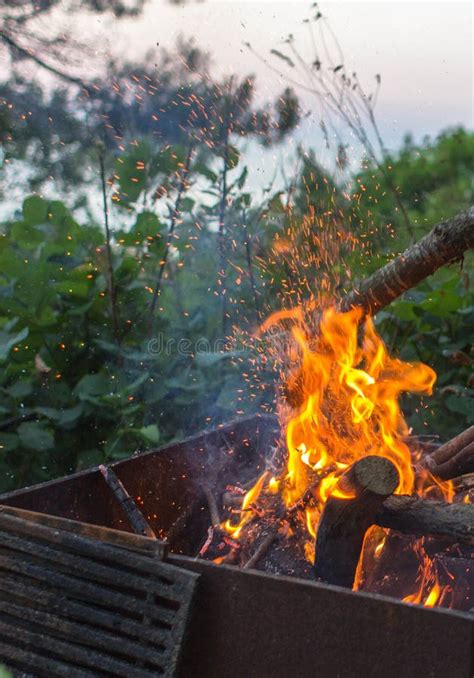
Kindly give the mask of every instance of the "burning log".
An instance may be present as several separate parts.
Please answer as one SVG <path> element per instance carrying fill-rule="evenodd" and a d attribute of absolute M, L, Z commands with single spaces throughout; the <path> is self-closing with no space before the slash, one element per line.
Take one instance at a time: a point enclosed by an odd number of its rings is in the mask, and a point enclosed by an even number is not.
<path fill-rule="evenodd" d="M 425 467 L 434 475 L 444 479 L 449 479 L 467 473 L 474 471 L 474 426 L 472 426 L 440 447 L 430 455 L 426 456 L 424 460 Z"/>
<path fill-rule="evenodd" d="M 474 544 L 474 505 L 470 504 L 456 503 L 452 504 L 422 499 L 417 496 L 394 495 L 384 501 L 375 517 L 375 522 L 378 526 L 389 528 L 408 534 L 419 536 L 432 535 L 447 536 L 454 540 Z"/>
<path fill-rule="evenodd" d="M 375 519 L 385 499 L 394 492 L 399 482 L 399 476 L 394 464 L 384 457 L 369 455 L 354 463 L 344 474 L 324 507 L 317 531 L 314 576 L 327 583 L 352 588 L 365 534 L 368 528 L 375 523 Z"/>
<path fill-rule="evenodd" d="M 363 281 L 340 301 L 338 311 L 347 312 L 355 308 L 361 308 L 364 315 L 372 316 L 407 291 L 445 265 L 461 260 L 465 252 L 474 248 L 474 205 L 466 211 L 438 224 L 424 237 L 382 268 Z M 301 388 L 303 376 L 296 373 L 291 384 L 286 385 L 285 391 L 288 402 L 295 407 L 301 406 Z M 312 333 L 315 337 L 319 332 L 318 327 L 321 318 L 316 316 Z"/>
<path fill-rule="evenodd" d="M 444 265 L 461 260 L 466 251 L 474 248 L 474 206 L 466 211 L 436 225 L 429 233 L 384 267 L 376 272 L 360 284 L 358 288 L 345 297 L 342 303 L 342 310 L 347 311 L 354 307 L 362 307 L 367 315 L 374 315 L 407 290 L 413 287 Z"/>

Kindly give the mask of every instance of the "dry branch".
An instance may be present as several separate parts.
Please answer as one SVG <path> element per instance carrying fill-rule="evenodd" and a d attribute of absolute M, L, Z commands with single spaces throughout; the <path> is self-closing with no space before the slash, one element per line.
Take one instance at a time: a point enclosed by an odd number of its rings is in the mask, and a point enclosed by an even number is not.
<path fill-rule="evenodd" d="M 341 306 L 342 310 L 347 311 L 354 307 L 362 307 L 366 314 L 373 315 L 393 301 L 407 290 L 415 286 L 442 266 L 462 259 L 465 252 L 474 248 L 474 205 L 466 211 L 438 224 L 424 237 L 384 267 L 369 277 L 343 299 Z"/>
<path fill-rule="evenodd" d="M 258 563 L 266 554 L 270 547 L 273 543 L 278 537 L 278 529 L 273 527 L 272 527 L 262 541 L 248 561 L 244 564 L 243 569 L 249 569 L 254 568 Z"/>
<path fill-rule="evenodd" d="M 431 454 L 425 457 L 423 461 L 426 468 L 434 475 L 444 479 L 448 479 L 474 471 L 474 425 L 440 447 Z"/>
<path fill-rule="evenodd" d="M 360 556 L 366 531 L 374 522 L 383 502 L 396 488 L 399 482 L 398 472 L 392 462 L 384 457 L 369 455 L 354 463 L 342 476 L 337 486 L 344 494 L 349 494 L 350 498 L 342 499 L 332 495 L 326 503 L 318 526 L 316 542 L 316 555 L 314 567 L 314 577 L 327 583 L 352 588 L 358 563 Z"/>
<path fill-rule="evenodd" d="M 123 509 L 127 517 L 134 532 L 141 535 L 156 539 L 156 535 L 135 503 L 133 499 L 128 493 L 125 487 L 112 469 L 100 464 L 99 469 L 107 484 L 113 493 L 116 499 Z"/>
<path fill-rule="evenodd" d="M 207 484 L 204 484 L 203 490 L 208 503 L 208 506 L 211 519 L 211 524 L 214 529 L 219 529 L 221 522 L 218 509 L 216 500 L 212 490 Z"/>

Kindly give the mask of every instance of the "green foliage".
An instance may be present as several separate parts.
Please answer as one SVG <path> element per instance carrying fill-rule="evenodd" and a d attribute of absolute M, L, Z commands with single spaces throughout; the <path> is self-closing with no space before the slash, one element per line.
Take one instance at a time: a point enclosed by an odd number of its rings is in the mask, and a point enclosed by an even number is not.
<path fill-rule="evenodd" d="M 183 185 L 182 174 L 188 150 L 179 145 L 160 145 L 148 139 L 130 144 L 108 167 L 114 188 L 109 219 L 112 235 L 110 260 L 103 225 L 90 217 L 77 219 L 64 202 L 35 195 L 27 197 L 16 214 L 0 226 L 0 490 L 5 490 L 130 455 L 243 413 L 270 408 L 273 396 L 265 347 L 249 352 L 247 339 L 269 310 L 306 299 L 323 279 L 346 280 L 343 276 L 363 277 L 408 241 L 382 174 L 373 168 L 360 175 L 351 202 L 312 154 L 302 154 L 300 172 L 293 185 L 291 210 L 287 194 L 277 190 L 260 200 L 247 189 L 247 168 L 238 149 L 216 136 L 214 147 L 197 145 Z M 472 260 L 465 259 L 463 270 L 459 265 L 444 269 L 380 313 L 376 321 L 391 351 L 408 360 L 422 360 L 434 367 L 439 376 L 434 396 L 422 404 L 409 397 L 405 403 L 409 421 L 417 432 L 435 432 L 446 438 L 473 422 L 473 381 L 474 301 L 467 277 Z M 403 190 L 403 199 L 418 233 L 465 206 L 473 198 L 468 176 L 474 160 L 473 135 L 457 130 L 416 148 L 409 140 L 398 157 L 392 159 L 390 170 Z M 224 351 L 218 231 L 224 170 L 228 187 L 225 216 L 227 309 L 231 323 L 240 328 L 242 338 Z M 371 261 L 346 251 L 334 240 L 350 220 L 372 256 Z M 329 243 L 336 243 L 343 256 L 337 260 Z M 153 318 L 150 311 L 157 286 L 158 292 Z M 286 253 L 297 249 L 297 261 Z M 371 231 L 370 222 L 383 226 Z M 165 260 L 164 276 L 158 276 Z"/>
<path fill-rule="evenodd" d="M 118 319 L 118 334 L 113 330 L 108 255 L 101 224 L 79 224 L 61 201 L 49 201 L 36 195 L 25 198 L 21 212 L 1 226 L 0 267 L 3 283 L 0 301 L 0 474 L 1 490 L 45 479 L 97 463 L 127 457 L 134 450 L 152 447 L 245 410 L 240 367 L 231 361 L 236 353 L 222 354 L 220 300 L 215 294 L 218 261 L 214 233 L 206 229 L 196 243 L 195 201 L 188 195 L 181 196 L 179 230 L 175 235 L 159 297 L 156 327 L 150 322 L 151 293 L 156 284 L 157 273 L 166 250 L 169 215 L 164 205 L 157 211 L 156 190 L 165 184 L 170 207 L 176 199 L 184 151 L 178 148 L 155 149 L 139 143 L 117 160 L 114 223 L 124 224 L 113 231 L 112 258 L 115 309 Z M 210 223 L 218 217 L 220 176 L 200 157 L 200 176 L 205 176 L 215 200 L 204 209 Z M 238 153 L 231 149 L 229 160 L 230 196 L 246 181 L 242 174 L 233 179 Z"/>
<path fill-rule="evenodd" d="M 449 217 L 474 203 L 474 133 L 459 128 L 445 131 L 434 141 L 427 137 L 420 145 L 415 144 L 410 134 L 405 137 L 404 144 L 399 154 L 383 163 L 380 170 L 371 162 L 355 179 L 357 189 L 354 193 L 357 206 L 356 216 L 365 232 L 370 231 L 376 247 L 394 250 L 394 243 L 400 251 L 413 239 L 405 226 L 391 187 L 396 187 L 410 219 L 416 239 L 421 237 L 438 221 Z"/>
<path fill-rule="evenodd" d="M 454 265 L 441 270 L 378 314 L 378 323 L 392 350 L 408 360 L 422 360 L 433 367 L 438 375 L 434 396 L 426 400 L 423 408 L 408 408 L 410 422 L 418 432 L 422 425 L 428 431 L 446 438 L 472 423 L 474 408 L 474 299 L 469 272 L 473 270 L 474 258 L 470 252 L 461 265 Z M 421 145 L 415 145 L 410 136 L 406 137 L 404 145 L 398 156 L 387 163 L 385 168 L 399 190 L 418 239 L 437 223 L 474 204 L 474 133 L 459 129 L 443 132 L 435 141 L 426 138 Z M 355 195 L 359 205 L 359 216 L 369 215 L 370 224 L 377 224 L 373 237 L 373 253 L 378 250 L 378 257 L 373 257 L 371 262 L 365 261 L 358 271 L 361 277 L 373 268 L 378 268 L 383 261 L 384 253 L 402 249 L 410 243 L 411 239 L 396 208 L 393 195 L 382 174 L 370 167 L 356 178 L 359 186 Z"/>
<path fill-rule="evenodd" d="M 439 270 L 436 275 L 378 314 L 377 323 L 391 350 L 407 361 L 422 361 L 434 368 L 438 376 L 433 396 L 425 399 L 423 405 L 407 399 L 405 409 L 409 422 L 416 431 L 437 434 L 443 439 L 448 438 L 474 422 L 474 359 L 473 355 L 474 337 L 474 298 L 468 287 L 468 283 L 458 268 Z M 474 258 L 471 254 L 463 264 L 467 267 L 474 263 Z"/>

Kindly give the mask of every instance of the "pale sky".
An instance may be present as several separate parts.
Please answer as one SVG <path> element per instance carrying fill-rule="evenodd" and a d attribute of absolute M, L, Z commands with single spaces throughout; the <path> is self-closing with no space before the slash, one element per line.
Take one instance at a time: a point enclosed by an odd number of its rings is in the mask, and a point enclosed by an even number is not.
<path fill-rule="evenodd" d="M 474 75 L 473 52 L 473 4 L 469 2 L 411 2 L 378 0 L 373 2 L 333 1 L 318 4 L 337 36 L 349 65 L 369 84 L 376 73 L 382 74 L 382 87 L 377 110 L 378 116 L 389 146 L 396 145 L 406 130 L 411 130 L 419 140 L 425 133 L 434 134 L 449 125 L 462 124 L 471 128 L 474 120 L 473 87 Z M 256 73 L 260 98 L 269 98 L 283 87 L 284 83 L 242 45 L 247 40 L 262 56 L 269 56 L 269 50 L 276 47 L 291 32 L 299 48 L 310 57 L 307 28 L 302 22 L 308 15 L 310 3 L 299 0 L 291 2 L 268 0 L 235 2 L 231 0 L 209 0 L 198 2 L 190 0 L 182 7 L 171 6 L 163 0 L 151 0 L 146 7 L 144 15 L 138 20 L 119 22 L 107 18 L 95 19 L 104 50 L 139 57 L 159 42 L 162 47 L 172 47 L 179 35 L 195 37 L 197 44 L 213 54 L 214 74 Z M 312 105 L 311 95 L 303 95 L 303 101 L 309 109 Z"/>
<path fill-rule="evenodd" d="M 474 121 L 473 4 L 469 2 L 446 1 L 442 2 L 375 0 L 371 2 L 330 0 L 319 4 L 342 48 L 348 72 L 355 70 L 364 86 L 371 86 L 377 73 L 381 73 L 382 85 L 376 108 L 377 118 L 386 146 L 395 150 L 408 130 L 418 142 L 427 134 L 434 136 L 445 128 L 460 124 L 472 129 Z M 257 77 L 258 103 L 274 99 L 288 83 L 273 72 L 243 45 L 248 41 L 259 54 L 277 67 L 281 63 L 269 54 L 272 48 L 286 51 L 282 41 L 291 33 L 300 52 L 311 62 L 312 50 L 307 27 L 303 22 L 309 15 L 311 2 L 296 0 L 292 2 L 276 0 L 189 0 L 182 6 L 173 5 L 165 0 L 148 0 L 143 15 L 134 19 L 117 20 L 107 15 L 99 16 L 84 11 L 70 16 L 54 14 L 55 27 L 71 31 L 79 40 L 92 46 L 93 52 L 77 64 L 78 76 L 93 72 L 111 56 L 139 60 L 159 43 L 160 47 L 173 49 L 179 36 L 195 38 L 196 45 L 212 54 L 213 74 L 216 78 L 236 73 L 242 76 L 253 74 Z M 312 95 L 297 90 L 308 117 L 280 148 L 266 150 L 254 143 L 247 146 L 246 161 L 249 166 L 249 183 L 263 189 L 271 180 L 278 166 L 291 174 L 294 167 L 294 148 L 298 144 L 315 149 L 318 161 L 333 168 L 335 151 L 326 149 L 320 126 L 320 112 Z M 349 143 L 349 158 L 352 166 L 357 167 L 361 151 L 346 134 L 344 141 Z M 42 28 L 46 34 L 51 33 L 51 24 L 44 18 Z"/>

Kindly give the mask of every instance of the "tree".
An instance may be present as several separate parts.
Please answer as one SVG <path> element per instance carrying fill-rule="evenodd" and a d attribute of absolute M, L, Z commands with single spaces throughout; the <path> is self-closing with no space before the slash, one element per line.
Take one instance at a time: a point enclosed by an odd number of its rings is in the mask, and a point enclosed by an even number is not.
<path fill-rule="evenodd" d="M 0 41 L 9 54 L 12 61 L 31 61 L 42 68 L 70 83 L 87 87 L 86 83 L 80 78 L 71 75 L 63 69 L 64 62 L 70 51 L 77 47 L 69 36 L 64 36 L 57 32 L 46 38 L 38 28 L 38 21 L 47 18 L 52 26 L 55 12 L 59 9 L 68 13 L 86 9 L 98 14 L 111 13 L 118 18 L 129 16 L 135 16 L 141 12 L 146 0 L 84 0 L 84 2 L 55 0 L 4 0 L 0 14 L 2 27 L 0 31 Z"/>

